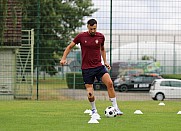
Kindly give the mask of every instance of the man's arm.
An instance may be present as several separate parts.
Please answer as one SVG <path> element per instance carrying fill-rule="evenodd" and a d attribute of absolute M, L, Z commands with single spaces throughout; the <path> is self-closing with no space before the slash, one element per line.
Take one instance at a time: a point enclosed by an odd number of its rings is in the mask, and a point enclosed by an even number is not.
<path fill-rule="evenodd" d="M 107 62 L 106 57 L 106 52 L 104 46 L 101 46 L 101 53 L 104 63 L 104 64 L 108 69 L 109 71 L 111 68 L 110 66 Z"/>
<path fill-rule="evenodd" d="M 62 58 L 60 62 L 60 65 L 65 65 L 67 63 L 66 59 L 68 54 L 69 54 L 71 50 L 75 45 L 76 44 L 72 41 L 66 48 L 63 54 Z"/>

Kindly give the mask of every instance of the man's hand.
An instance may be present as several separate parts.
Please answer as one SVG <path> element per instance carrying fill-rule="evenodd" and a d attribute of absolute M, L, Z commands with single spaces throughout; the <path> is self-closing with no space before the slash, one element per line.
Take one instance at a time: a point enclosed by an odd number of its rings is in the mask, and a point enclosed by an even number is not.
<path fill-rule="evenodd" d="M 67 62 L 67 61 L 62 59 L 60 62 L 60 66 L 61 64 L 62 66 L 66 64 Z"/>
<path fill-rule="evenodd" d="M 111 68 L 111 66 L 107 63 L 104 64 L 109 71 Z"/>

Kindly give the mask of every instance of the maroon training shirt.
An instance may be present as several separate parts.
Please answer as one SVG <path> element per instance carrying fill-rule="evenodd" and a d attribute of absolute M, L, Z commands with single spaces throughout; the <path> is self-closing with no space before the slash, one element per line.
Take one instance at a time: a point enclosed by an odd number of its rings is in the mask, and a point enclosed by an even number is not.
<path fill-rule="evenodd" d="M 104 35 L 98 32 L 96 32 L 95 36 L 91 36 L 88 32 L 83 32 L 79 34 L 78 34 L 73 41 L 76 44 L 80 43 L 82 54 L 82 67 L 80 68 L 84 69 L 93 68 L 100 66 L 102 66 L 101 59 L 101 54 L 100 50 L 102 45 L 103 47 L 105 39 Z"/>

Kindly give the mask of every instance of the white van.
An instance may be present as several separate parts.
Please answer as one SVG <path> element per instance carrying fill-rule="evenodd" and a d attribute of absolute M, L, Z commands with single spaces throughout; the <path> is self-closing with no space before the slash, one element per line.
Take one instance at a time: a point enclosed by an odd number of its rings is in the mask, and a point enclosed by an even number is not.
<path fill-rule="evenodd" d="M 151 85 L 150 92 L 149 90 L 150 96 L 151 96 L 153 100 L 164 100 L 166 97 L 166 99 L 169 98 L 181 98 L 181 80 L 175 79 L 156 79 L 156 81 L 155 79 Z"/>

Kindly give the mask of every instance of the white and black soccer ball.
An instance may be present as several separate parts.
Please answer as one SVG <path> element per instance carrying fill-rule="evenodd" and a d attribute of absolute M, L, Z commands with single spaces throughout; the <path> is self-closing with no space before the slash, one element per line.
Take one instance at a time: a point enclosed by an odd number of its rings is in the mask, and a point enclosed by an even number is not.
<path fill-rule="evenodd" d="M 116 109 L 112 106 L 110 106 L 106 108 L 105 111 L 105 116 L 109 118 L 112 117 L 116 117 Z"/>

